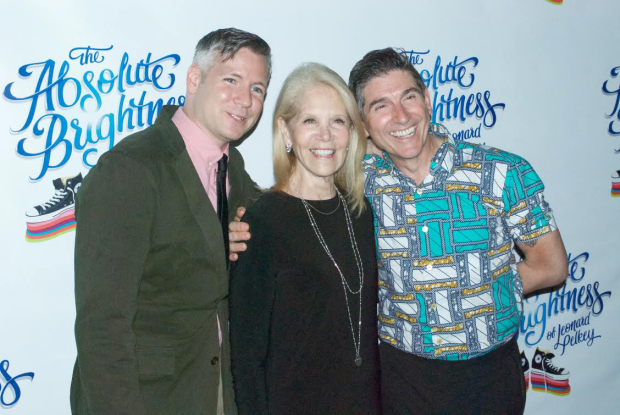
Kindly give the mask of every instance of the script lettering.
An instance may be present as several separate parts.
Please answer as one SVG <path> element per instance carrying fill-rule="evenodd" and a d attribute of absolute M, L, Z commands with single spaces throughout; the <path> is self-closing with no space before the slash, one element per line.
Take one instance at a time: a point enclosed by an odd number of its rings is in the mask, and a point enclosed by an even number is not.
<path fill-rule="evenodd" d="M 16 151 L 22 157 L 40 159 L 40 170 L 30 179 L 39 180 L 51 169 L 59 168 L 68 162 L 76 151 L 82 152 L 82 162 L 91 168 L 96 160 L 92 157 L 100 150 L 93 147 L 101 141 L 108 141 L 107 150 L 115 146 L 117 134 L 153 123 L 163 105 L 184 104 L 185 96 L 153 99 L 147 96 L 147 89 L 141 92 L 139 99 L 127 97 L 127 88 L 141 86 L 151 86 L 155 91 L 162 92 L 171 89 L 175 85 L 176 77 L 172 70 L 180 61 L 180 55 L 170 54 L 154 60 L 151 53 L 137 62 L 132 62 L 128 54 L 123 54 L 118 68 L 100 67 L 105 59 L 104 52 L 109 52 L 114 47 L 100 48 L 88 46 L 73 48 L 69 53 L 69 59 L 58 63 L 52 59 L 23 65 L 17 72 L 26 81 L 18 86 L 14 81 L 5 86 L 4 95 L 9 101 L 29 103 L 28 111 L 24 121 L 14 132 L 24 136 L 18 140 Z M 113 112 L 101 111 L 105 102 L 109 101 L 114 93 L 119 99 L 118 111 Z M 85 116 L 68 119 L 65 111 L 59 110 L 78 107 Z M 79 76 L 70 76 L 72 60 L 87 69 Z M 30 128 L 33 134 L 26 134 Z"/>

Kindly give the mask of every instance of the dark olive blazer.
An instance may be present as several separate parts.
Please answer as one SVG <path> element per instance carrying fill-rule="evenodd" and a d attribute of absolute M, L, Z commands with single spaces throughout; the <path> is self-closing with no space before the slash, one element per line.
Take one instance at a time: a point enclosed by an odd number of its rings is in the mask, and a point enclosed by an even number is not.
<path fill-rule="evenodd" d="M 75 288 L 77 312 L 75 331 L 78 353 L 71 386 L 71 409 L 76 414 L 215 414 L 221 367 L 226 414 L 236 413 L 232 386 L 228 333 L 228 271 L 226 265 L 221 225 L 187 152 L 182 137 L 170 119 L 178 107 L 165 106 L 152 126 L 128 137 L 102 156 L 86 177 L 78 193 L 75 253 Z M 243 159 L 238 151 L 231 146 L 229 160 L 229 212 L 232 217 L 238 206 L 248 206 L 258 195 L 259 191 L 244 169 Z M 218 314 L 224 342 L 220 350 L 218 336 Z"/>

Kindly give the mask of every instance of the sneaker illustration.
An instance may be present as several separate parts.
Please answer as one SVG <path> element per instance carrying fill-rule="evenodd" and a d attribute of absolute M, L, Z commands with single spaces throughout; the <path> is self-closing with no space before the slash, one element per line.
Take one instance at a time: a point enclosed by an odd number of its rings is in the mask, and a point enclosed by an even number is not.
<path fill-rule="evenodd" d="M 524 351 L 522 351 L 521 354 L 521 363 L 524 376 L 525 386 L 526 392 L 529 388 L 530 378 L 530 368 L 528 360 L 525 355 Z"/>
<path fill-rule="evenodd" d="M 612 174 L 611 196 L 614 197 L 620 197 L 620 170 L 617 170 L 616 172 Z"/>
<path fill-rule="evenodd" d="M 72 177 L 58 178 L 52 181 L 56 192 L 48 201 L 40 205 L 35 206 L 26 212 L 27 227 L 26 238 L 28 242 L 40 242 L 54 238 L 59 235 L 74 230 L 76 225 L 75 214 L 75 207 L 76 195 L 82 183 L 82 176 L 80 172 L 77 176 Z"/>
<path fill-rule="evenodd" d="M 559 368 L 553 364 L 552 360 L 555 356 L 554 354 L 546 351 L 541 351 L 538 347 L 532 359 L 531 374 L 531 382 L 533 391 L 545 392 L 560 396 L 565 396 L 570 394 L 570 387 L 569 382 L 570 372 L 563 368 Z"/>

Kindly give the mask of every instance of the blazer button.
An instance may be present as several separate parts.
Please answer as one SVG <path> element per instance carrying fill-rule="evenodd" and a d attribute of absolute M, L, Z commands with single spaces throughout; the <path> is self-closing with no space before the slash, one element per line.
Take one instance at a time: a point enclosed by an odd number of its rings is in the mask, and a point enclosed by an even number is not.
<path fill-rule="evenodd" d="M 215 365 L 214 366 L 218 364 L 219 360 L 220 359 L 216 356 L 214 357 L 213 357 L 211 361 L 211 365 Z"/>

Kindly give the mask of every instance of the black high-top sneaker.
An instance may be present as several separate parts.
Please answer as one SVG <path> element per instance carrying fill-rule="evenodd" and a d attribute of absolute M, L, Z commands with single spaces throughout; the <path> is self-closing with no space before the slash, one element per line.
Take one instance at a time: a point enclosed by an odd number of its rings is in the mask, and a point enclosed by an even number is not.
<path fill-rule="evenodd" d="M 526 391 L 529 389 L 530 375 L 530 366 L 528 360 L 525 355 L 524 351 L 521 351 L 521 363 L 524 376 L 525 385 Z"/>
<path fill-rule="evenodd" d="M 568 382 L 570 374 L 566 369 L 557 367 L 553 364 L 552 359 L 556 357 L 553 353 L 542 351 L 537 348 L 534 356 L 532 360 L 531 376 L 532 390 L 539 391 L 545 391 L 557 395 L 568 395 L 570 392 L 570 386 Z"/>
<path fill-rule="evenodd" d="M 58 178 L 52 181 L 56 191 L 50 200 L 40 205 L 35 206 L 26 212 L 27 221 L 31 223 L 46 221 L 58 216 L 67 210 L 75 207 L 75 197 L 83 179 L 80 172 L 77 176 L 69 178 Z"/>

